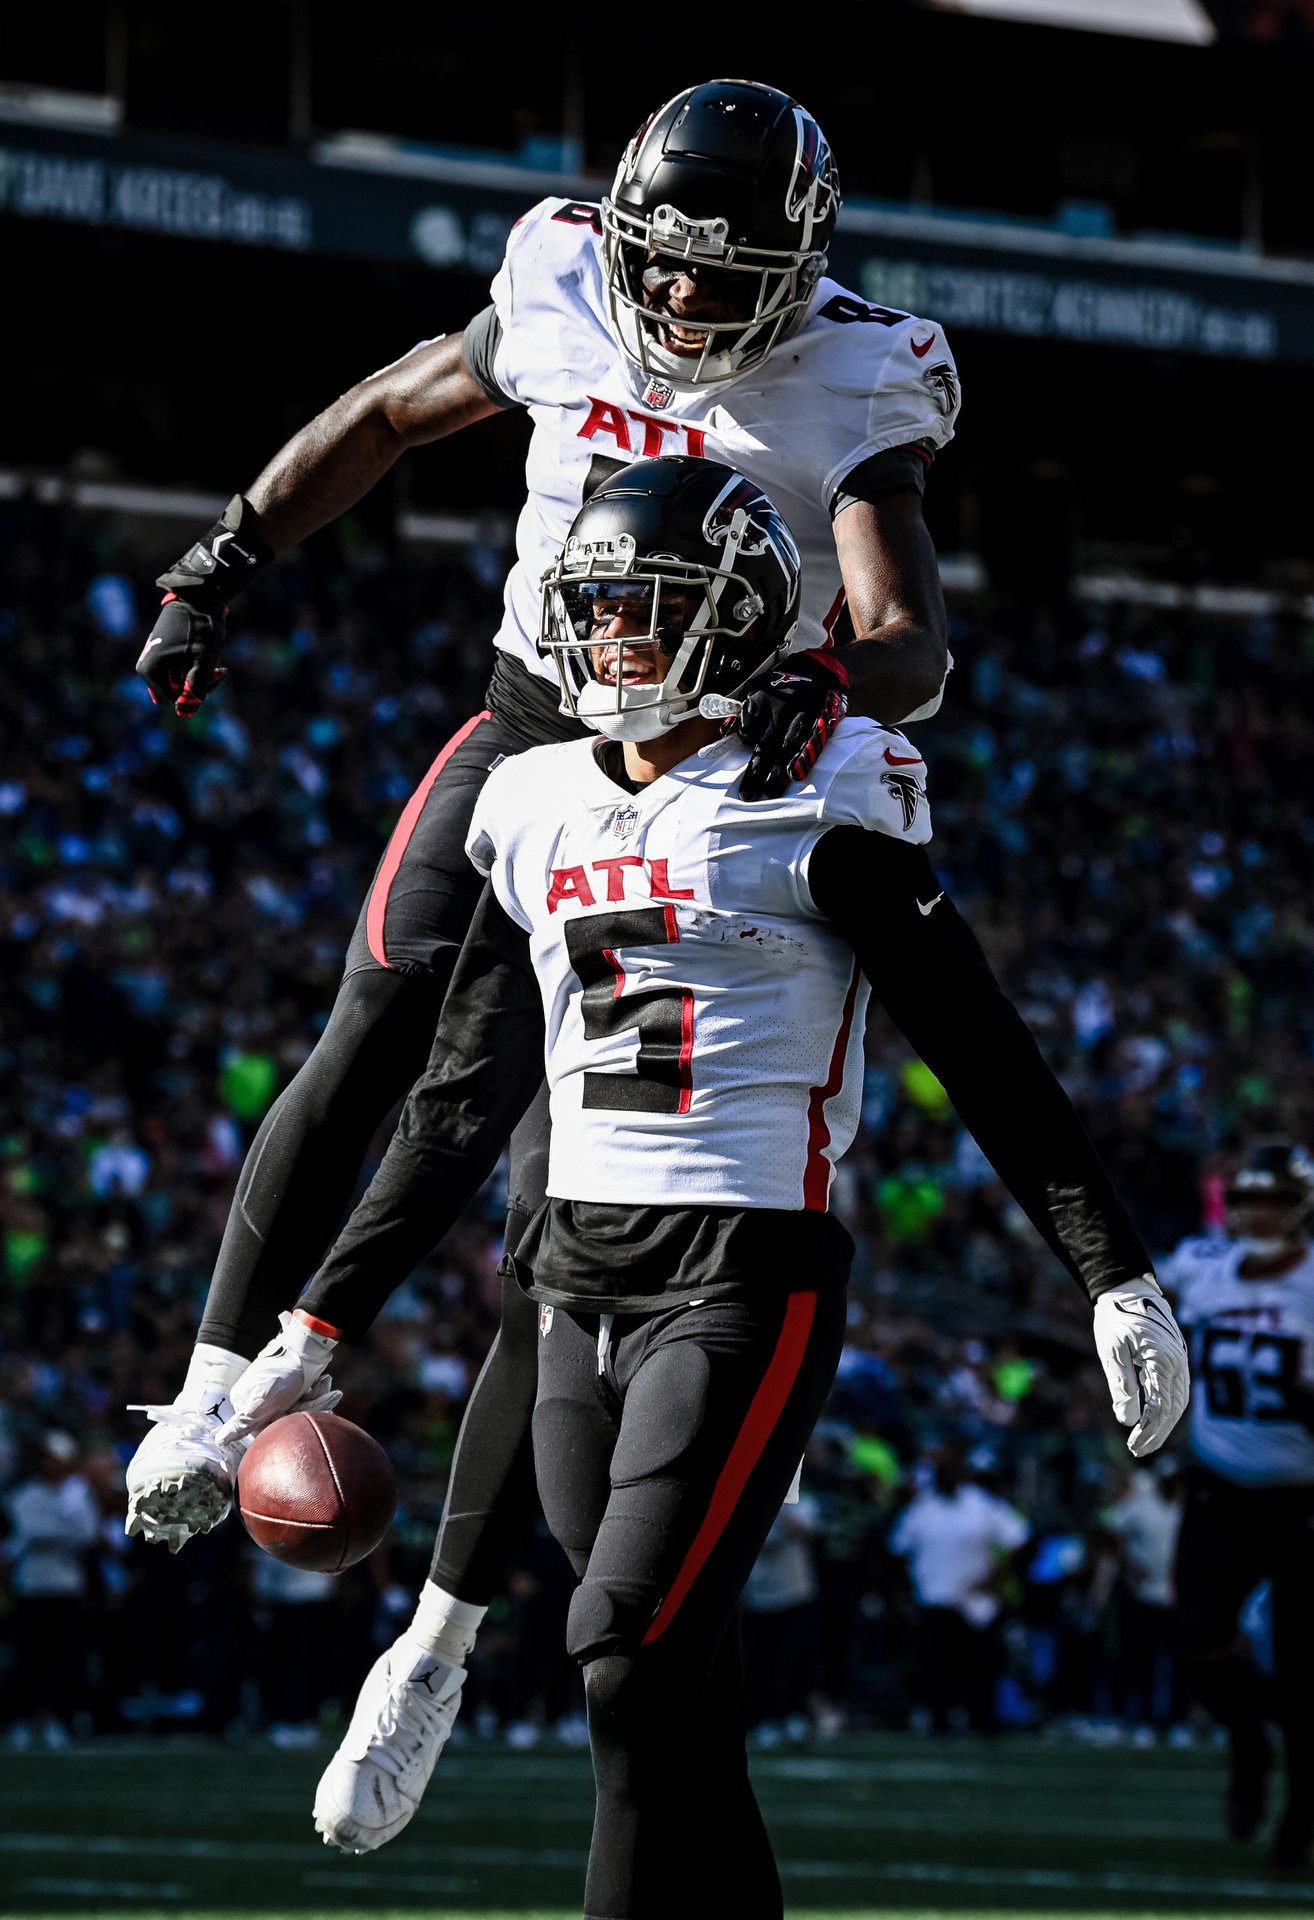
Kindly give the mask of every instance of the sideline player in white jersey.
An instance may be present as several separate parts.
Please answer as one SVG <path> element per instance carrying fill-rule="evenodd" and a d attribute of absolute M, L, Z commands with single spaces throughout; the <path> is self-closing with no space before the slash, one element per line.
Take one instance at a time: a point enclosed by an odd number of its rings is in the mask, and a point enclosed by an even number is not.
<path fill-rule="evenodd" d="M 928 865 L 924 763 L 902 733 L 847 718 L 809 778 L 772 800 L 745 804 L 738 791 L 749 750 L 721 722 L 790 641 L 799 603 L 796 551 L 772 504 L 743 475 L 687 457 L 628 467 L 594 493 L 544 584 L 543 651 L 558 662 L 567 703 L 604 737 L 537 749 L 500 765 L 475 804 L 470 857 L 490 878 L 445 1004 L 430 1066 L 413 1091 L 383 1166 L 297 1310 L 358 1337 L 386 1296 L 452 1222 L 537 1085 L 545 1043 L 552 1112 L 549 1193 L 514 1250 L 516 1280 L 540 1306 L 539 1385 L 532 1430 L 543 1510 L 581 1580 L 570 1612 L 570 1650 L 584 1666 L 599 1799 L 585 1910 L 591 1914 L 779 1912 L 776 1872 L 748 1786 L 732 1612 L 829 1388 L 842 1340 L 851 1239 L 827 1209 L 832 1173 L 859 1120 L 866 999 L 871 988 L 933 1070 L 1023 1208 L 1093 1301 L 1096 1340 L 1134 1453 L 1159 1446 L 1186 1402 L 1185 1351 L 1136 1234 L 1069 1102 Z M 450 1667 L 411 1634 L 379 1660 L 316 1798 L 316 1825 L 342 1849 L 370 1850 L 406 1825 L 433 1762 L 427 1723 L 451 1685 Z M 273 1354 L 232 1387 L 248 1429 L 278 1414 L 304 1381 Z M 689 1754 L 698 1755 L 699 1792 L 689 1794 Z M 681 1837 L 705 1818 L 706 1844 Z"/>
<path fill-rule="evenodd" d="M 1231 1759 L 1226 1818 L 1235 1838 L 1250 1839 L 1263 1823 L 1272 1757 L 1265 1720 L 1281 1725 L 1285 1750 L 1288 1800 L 1272 1841 L 1273 1865 L 1294 1870 L 1310 1866 L 1314 1835 L 1314 1379 L 1314 1251 L 1308 1239 L 1314 1211 L 1314 1156 L 1287 1141 L 1257 1141 L 1232 1178 L 1227 1193 L 1227 1237 L 1190 1237 L 1169 1258 L 1161 1276 L 1190 1340 L 1196 1391 L 1189 1425 L 1192 1469 L 1179 1544 L 1176 1583 L 1181 1648 L 1194 1689 L 1229 1734 Z M 1238 1622 L 1246 1598 L 1263 1580 L 1271 1583 L 1274 1674 L 1267 1686 L 1241 1641 Z"/>
<path fill-rule="evenodd" d="M 297 435 L 161 581 L 168 594 L 137 665 L 156 699 L 186 717 L 218 682 L 227 602 L 274 557 L 339 516 L 382 478 L 402 454 L 514 406 L 532 418 L 526 494 L 485 707 L 444 747 L 403 812 L 364 902 L 327 1030 L 259 1128 L 240 1175 L 186 1382 L 129 1466 L 129 1530 L 175 1549 L 229 1512 L 232 1463 L 214 1443 L 228 1386 L 260 1346 L 275 1312 L 313 1271 L 334 1232 L 376 1128 L 426 1064 L 437 1016 L 480 886 L 463 850 L 471 810 L 491 766 L 536 744 L 579 736 L 582 723 L 562 713 L 555 671 L 537 652 L 539 576 L 556 558 L 584 497 L 611 471 L 661 450 L 730 461 L 777 496 L 809 564 L 792 652 L 750 688 L 738 725 L 752 750 L 740 784 L 745 798 L 771 796 L 807 773 L 841 716 L 850 679 L 855 709 L 892 722 L 935 710 L 947 668 L 946 615 L 920 498 L 928 465 L 952 435 L 959 400 L 954 364 L 938 323 L 867 304 L 824 274 L 840 193 L 828 145 L 812 116 L 784 93 L 751 82 L 715 81 L 685 90 L 643 123 L 600 206 L 543 201 L 514 230 L 489 306 L 461 333 L 425 343 L 352 389 Z M 534 1500 L 527 1433 L 534 1383 L 534 1319 L 505 1278 L 502 1325 L 464 1416 L 442 1530 L 421 1603 L 423 1631 L 460 1666 Z M 525 1118 L 511 1147 L 509 1247 L 542 1197 L 546 1160 L 545 1102 Z M 291 1334 L 312 1366 L 326 1331 L 297 1324 Z"/>

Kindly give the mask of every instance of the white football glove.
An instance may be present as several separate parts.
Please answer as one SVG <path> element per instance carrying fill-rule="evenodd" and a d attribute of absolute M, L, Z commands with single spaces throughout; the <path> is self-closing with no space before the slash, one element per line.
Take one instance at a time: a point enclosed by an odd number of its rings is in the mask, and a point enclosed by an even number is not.
<path fill-rule="evenodd" d="M 1132 1428 L 1126 1445 L 1137 1459 L 1155 1451 L 1167 1439 L 1188 1403 L 1190 1385 L 1187 1343 L 1156 1280 L 1148 1274 L 1137 1281 L 1120 1285 L 1099 1296 L 1094 1309 L 1094 1340 L 1110 1388 L 1115 1416 L 1121 1425 Z"/>
<path fill-rule="evenodd" d="M 243 1446 L 262 1429 L 291 1411 L 323 1412 L 331 1410 L 342 1398 L 326 1371 L 338 1338 L 314 1331 L 299 1314 L 283 1312 L 279 1317 L 282 1333 L 266 1345 L 229 1389 L 232 1413 L 214 1436 L 220 1447 Z"/>

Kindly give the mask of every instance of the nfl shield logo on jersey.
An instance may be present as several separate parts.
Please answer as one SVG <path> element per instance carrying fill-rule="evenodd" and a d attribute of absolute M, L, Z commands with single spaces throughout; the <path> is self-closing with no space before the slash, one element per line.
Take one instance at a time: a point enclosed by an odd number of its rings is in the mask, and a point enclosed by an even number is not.
<path fill-rule="evenodd" d="M 539 1319 L 539 1327 L 541 1336 L 546 1337 L 551 1329 L 554 1317 L 554 1309 L 553 1304 L 541 1304 Z"/>
<path fill-rule="evenodd" d="M 608 828 L 615 837 L 623 839 L 630 835 L 638 821 L 638 809 L 633 806 L 618 807 L 609 818 Z"/>
<path fill-rule="evenodd" d="M 675 389 L 668 383 L 654 377 L 649 382 L 643 397 L 643 405 L 662 411 L 670 406 L 675 396 Z"/>

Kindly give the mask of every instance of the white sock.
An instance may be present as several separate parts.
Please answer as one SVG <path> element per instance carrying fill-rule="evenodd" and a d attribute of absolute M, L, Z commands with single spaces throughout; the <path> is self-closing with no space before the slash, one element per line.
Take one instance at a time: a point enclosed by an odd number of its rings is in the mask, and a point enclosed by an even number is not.
<path fill-rule="evenodd" d="M 477 1631 L 488 1608 L 462 1602 L 430 1580 L 423 1587 L 414 1617 L 406 1630 L 406 1637 L 420 1644 L 454 1666 L 463 1666 L 474 1645 Z"/>
<path fill-rule="evenodd" d="M 226 1398 L 230 1387 L 250 1363 L 241 1355 L 200 1342 L 193 1350 L 182 1390 L 178 1397 L 179 1404 L 193 1410 L 200 1409 L 218 1393 Z"/>

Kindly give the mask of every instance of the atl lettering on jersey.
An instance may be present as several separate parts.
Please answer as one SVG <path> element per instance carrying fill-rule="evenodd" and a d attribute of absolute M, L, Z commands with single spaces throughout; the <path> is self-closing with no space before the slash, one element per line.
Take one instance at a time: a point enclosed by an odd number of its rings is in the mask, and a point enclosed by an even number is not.
<path fill-rule="evenodd" d="M 882 782 L 887 751 L 909 757 L 908 742 L 866 720 L 846 719 L 810 777 L 776 800 L 745 804 L 736 793 L 748 752 L 735 738 L 718 740 L 624 802 L 632 821 L 620 853 L 611 828 L 619 797 L 588 741 L 536 748 L 504 762 L 490 777 L 473 815 L 467 848 L 511 917 L 526 931 L 545 1010 L 553 1126 L 548 1191 L 556 1197 L 631 1205 L 732 1205 L 825 1210 L 834 1165 L 853 1137 L 860 1106 L 866 988 L 848 946 L 817 912 L 807 888 L 807 861 L 820 836 L 836 825 L 858 826 L 921 845 L 930 835 L 930 818 L 921 777 L 908 770 L 919 799 L 909 820 L 907 798 Z"/>
<path fill-rule="evenodd" d="M 588 871 L 582 866 L 552 869 L 545 903 L 548 913 L 554 913 L 563 902 L 573 901 L 584 907 L 596 906 L 600 897 L 613 904 L 627 899 L 627 874 L 639 884 L 630 886 L 629 898 L 646 886 L 646 898 L 665 900 L 694 899 L 694 889 L 672 887 L 666 859 L 644 860 L 635 855 L 608 857 L 590 862 Z"/>

